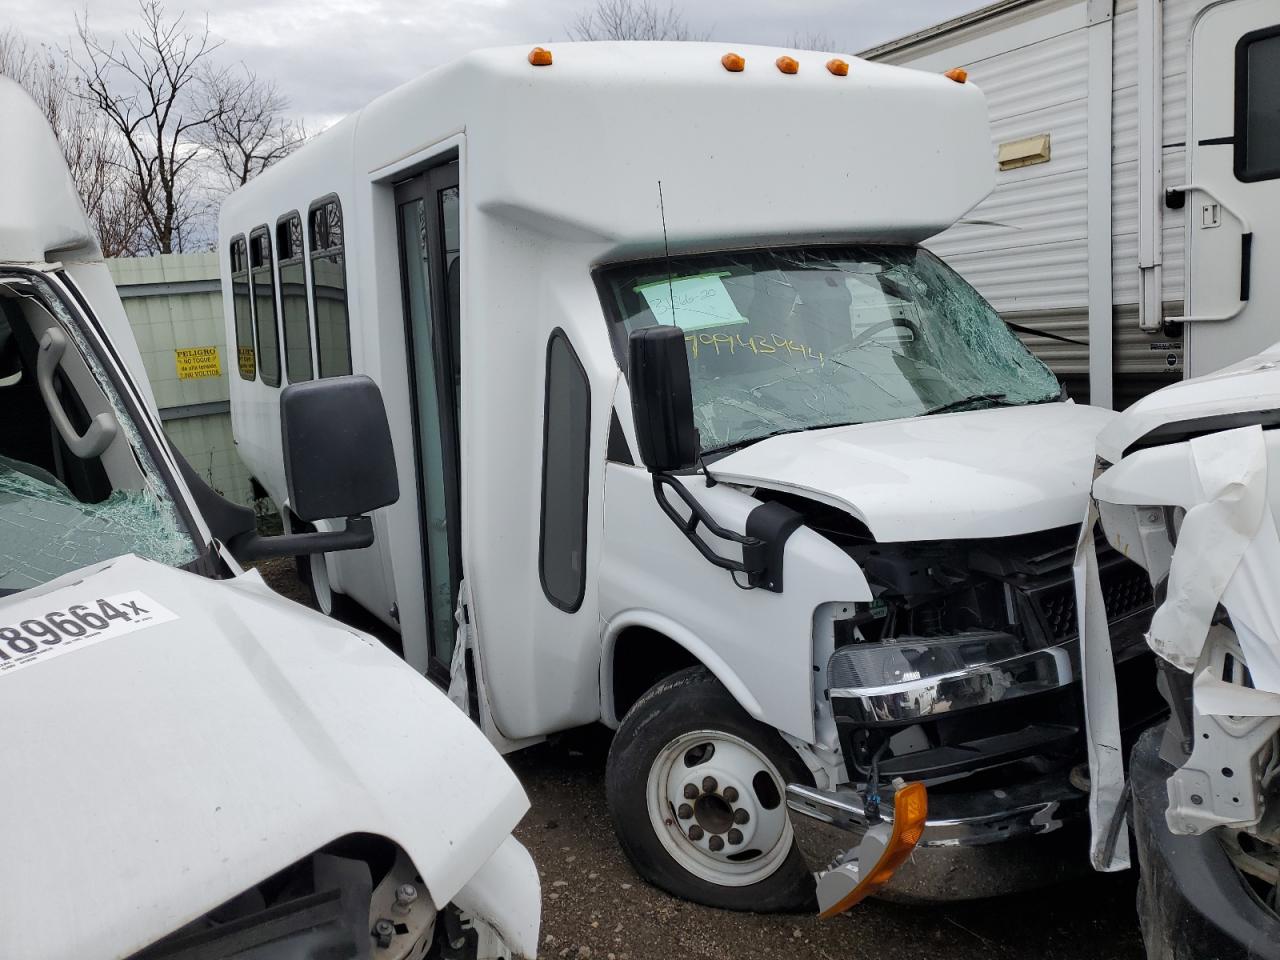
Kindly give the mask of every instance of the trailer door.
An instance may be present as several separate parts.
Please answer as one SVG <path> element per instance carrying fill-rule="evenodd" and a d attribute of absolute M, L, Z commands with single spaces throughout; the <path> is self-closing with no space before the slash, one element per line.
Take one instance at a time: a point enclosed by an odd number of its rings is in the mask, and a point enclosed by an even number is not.
<path fill-rule="evenodd" d="M 397 184 L 395 191 L 415 428 L 418 499 L 430 651 L 429 675 L 447 683 L 455 637 L 454 613 L 462 571 L 460 543 L 459 448 L 459 368 L 460 268 L 458 163 L 454 161 Z"/>
<path fill-rule="evenodd" d="M 1187 376 L 1200 376 L 1247 357 L 1280 340 L 1280 4 L 1275 0 L 1229 0 L 1207 8 L 1194 25 L 1190 41 L 1188 180 L 1184 190 L 1170 198 L 1186 204 L 1188 266 L 1186 304 Z"/>

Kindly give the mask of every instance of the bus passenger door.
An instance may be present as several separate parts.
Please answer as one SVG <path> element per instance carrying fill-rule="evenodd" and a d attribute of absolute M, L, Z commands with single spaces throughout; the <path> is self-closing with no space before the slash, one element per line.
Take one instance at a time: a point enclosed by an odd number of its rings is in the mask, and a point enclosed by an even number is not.
<path fill-rule="evenodd" d="M 1251 355 L 1280 340 L 1280 170 L 1280 5 L 1274 0 L 1233 0 L 1209 7 L 1194 24 L 1190 48 L 1190 113 L 1187 143 L 1189 176 L 1184 190 L 1171 199 L 1185 203 L 1187 225 L 1186 374 L 1200 376 Z"/>
<path fill-rule="evenodd" d="M 454 613 L 461 576 L 459 480 L 460 296 L 459 185 L 457 161 L 424 172 L 396 185 L 395 193 L 415 441 L 418 498 L 430 660 L 429 676 L 447 684 L 455 637 Z"/>

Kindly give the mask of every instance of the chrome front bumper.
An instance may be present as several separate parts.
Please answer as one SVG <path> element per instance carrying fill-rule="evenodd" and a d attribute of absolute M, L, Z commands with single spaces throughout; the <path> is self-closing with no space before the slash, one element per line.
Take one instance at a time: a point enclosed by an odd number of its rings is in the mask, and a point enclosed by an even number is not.
<path fill-rule="evenodd" d="M 999 895 L 1041 886 L 1087 871 L 1087 835 L 1079 828 L 1087 821 L 1087 794 L 1068 784 L 1065 773 L 1058 779 L 1047 778 L 1014 787 L 978 790 L 968 793 L 929 793 L 926 826 L 910 860 L 897 871 L 883 895 L 891 899 L 926 901 L 969 899 Z M 813 869 L 822 869 L 842 846 L 851 846 L 850 834 L 865 830 L 866 816 L 861 796 L 848 786 L 832 793 L 797 783 L 787 787 L 788 803 L 802 852 Z M 893 796 L 886 792 L 881 801 L 881 817 L 893 820 Z"/>

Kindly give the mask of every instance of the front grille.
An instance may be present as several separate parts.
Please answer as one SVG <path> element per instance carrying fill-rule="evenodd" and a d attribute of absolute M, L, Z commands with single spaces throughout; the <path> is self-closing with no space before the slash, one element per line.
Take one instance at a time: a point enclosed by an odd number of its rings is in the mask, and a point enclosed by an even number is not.
<path fill-rule="evenodd" d="M 1100 558 L 1100 580 L 1108 621 L 1113 622 L 1152 606 L 1153 593 L 1146 570 L 1117 553 L 1105 559 Z M 1055 640 L 1065 640 L 1075 636 L 1078 631 L 1076 598 L 1074 580 L 1068 577 L 1049 585 L 1033 587 L 1028 590 L 1028 595 L 1042 619 L 1048 635 Z"/>

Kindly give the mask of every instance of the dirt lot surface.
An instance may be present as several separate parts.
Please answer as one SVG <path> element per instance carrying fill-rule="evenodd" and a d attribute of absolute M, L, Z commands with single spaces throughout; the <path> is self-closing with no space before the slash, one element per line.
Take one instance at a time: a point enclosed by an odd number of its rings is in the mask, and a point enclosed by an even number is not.
<path fill-rule="evenodd" d="M 1144 955 L 1136 923 L 1134 874 L 1090 875 L 1072 883 L 1001 899 L 924 907 L 869 901 L 843 916 L 827 922 L 808 916 L 775 916 L 719 911 L 682 902 L 644 884 L 633 872 L 614 840 L 604 799 L 605 744 L 600 736 L 584 735 L 528 749 L 507 758 L 527 790 L 533 807 L 515 832 L 537 862 L 543 885 L 542 957 L 611 960 L 681 960 L 688 958 L 867 960 L 934 957 L 961 960 L 1140 960 Z M 282 593 L 306 602 L 290 561 L 270 561 L 259 566 L 269 583 Z M 354 624 L 375 631 L 376 624 L 362 620 Z"/>

